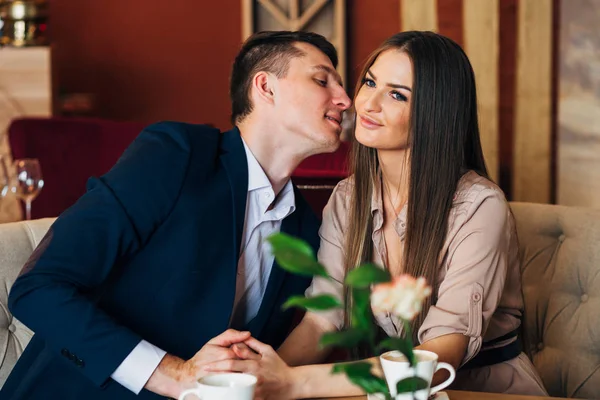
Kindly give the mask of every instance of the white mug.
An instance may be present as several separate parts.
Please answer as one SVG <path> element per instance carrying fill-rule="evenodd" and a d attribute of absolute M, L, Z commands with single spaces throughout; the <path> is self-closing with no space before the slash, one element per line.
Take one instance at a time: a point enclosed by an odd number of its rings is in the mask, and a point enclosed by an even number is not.
<path fill-rule="evenodd" d="M 189 400 L 193 399 L 210 400 L 253 400 L 257 378 L 253 375 L 241 373 L 219 373 L 205 376 L 198 381 L 195 388 L 186 390 L 179 395 L 179 400 Z M 196 397 L 185 398 L 193 394 Z"/>
<path fill-rule="evenodd" d="M 380 360 L 387 384 L 391 394 L 395 400 L 405 400 L 413 399 L 413 393 L 397 394 L 396 387 L 397 382 L 405 378 L 416 376 L 421 378 L 428 382 L 427 388 L 414 392 L 414 399 L 419 400 L 427 400 L 429 396 L 449 386 L 455 378 L 456 373 L 453 367 L 449 364 L 442 362 L 438 362 L 438 355 L 432 352 L 423 350 L 413 350 L 418 364 L 411 368 L 406 358 L 400 351 L 390 351 L 385 353 L 380 356 Z M 431 383 L 434 373 L 441 369 L 447 369 L 450 373 L 450 377 L 435 387 L 430 388 Z"/>

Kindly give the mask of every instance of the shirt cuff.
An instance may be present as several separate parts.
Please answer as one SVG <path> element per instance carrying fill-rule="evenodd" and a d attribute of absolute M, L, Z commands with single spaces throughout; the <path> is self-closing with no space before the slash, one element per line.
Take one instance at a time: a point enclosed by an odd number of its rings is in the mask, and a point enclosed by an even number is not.
<path fill-rule="evenodd" d="M 165 355 L 166 352 L 143 339 L 131 352 L 119 366 L 111 376 L 111 378 L 123 386 L 137 395 L 143 388 Z"/>

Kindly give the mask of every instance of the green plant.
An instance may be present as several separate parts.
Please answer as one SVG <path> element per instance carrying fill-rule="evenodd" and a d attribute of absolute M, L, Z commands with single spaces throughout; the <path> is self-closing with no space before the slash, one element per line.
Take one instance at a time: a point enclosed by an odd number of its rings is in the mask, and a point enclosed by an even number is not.
<path fill-rule="evenodd" d="M 341 331 L 326 333 L 320 338 L 320 347 L 334 346 L 353 348 L 360 345 L 367 346 L 372 354 L 377 354 L 385 350 L 399 350 L 413 367 L 416 362 L 413 349 L 410 321 L 420 309 L 423 298 L 430 294 L 430 288 L 426 286 L 422 278 L 418 280 L 406 275 L 392 279 L 388 271 L 373 264 L 363 264 L 349 272 L 345 278 L 344 284 L 349 288 L 351 300 L 350 315 L 350 324 Z M 311 247 L 304 241 L 279 232 L 267 238 L 273 253 L 280 267 L 291 273 L 307 276 L 331 279 L 324 266 L 318 262 Z M 387 399 L 391 399 L 386 380 L 372 373 L 372 365 L 368 360 L 335 364 L 331 373 L 344 373 L 352 383 L 360 387 L 367 393 L 384 393 Z M 372 308 L 382 312 L 390 312 L 403 321 L 403 336 L 385 339 L 376 344 L 376 324 L 374 320 Z M 338 299 L 330 295 L 320 295 L 308 298 L 300 295 L 291 297 L 284 303 L 283 308 L 295 307 L 312 311 L 320 311 L 345 307 Z M 397 393 L 414 392 L 428 387 L 428 382 L 421 378 L 414 376 L 399 381 L 396 385 Z"/>

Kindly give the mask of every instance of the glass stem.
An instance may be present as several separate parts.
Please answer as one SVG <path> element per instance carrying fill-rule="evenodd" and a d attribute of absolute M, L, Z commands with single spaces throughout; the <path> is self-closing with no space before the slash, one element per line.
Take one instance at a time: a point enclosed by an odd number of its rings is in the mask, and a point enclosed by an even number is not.
<path fill-rule="evenodd" d="M 25 200 L 26 220 L 31 220 L 31 199 L 29 199 Z"/>

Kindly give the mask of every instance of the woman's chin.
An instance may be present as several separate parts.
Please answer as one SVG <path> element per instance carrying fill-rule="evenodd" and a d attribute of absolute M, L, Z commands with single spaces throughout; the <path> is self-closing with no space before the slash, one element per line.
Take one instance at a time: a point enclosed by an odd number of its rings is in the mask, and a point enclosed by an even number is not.
<path fill-rule="evenodd" d="M 363 132 L 356 130 L 355 137 L 358 142 L 366 147 L 377 148 L 381 145 L 381 139 L 380 135 L 378 135 L 371 131 Z"/>

